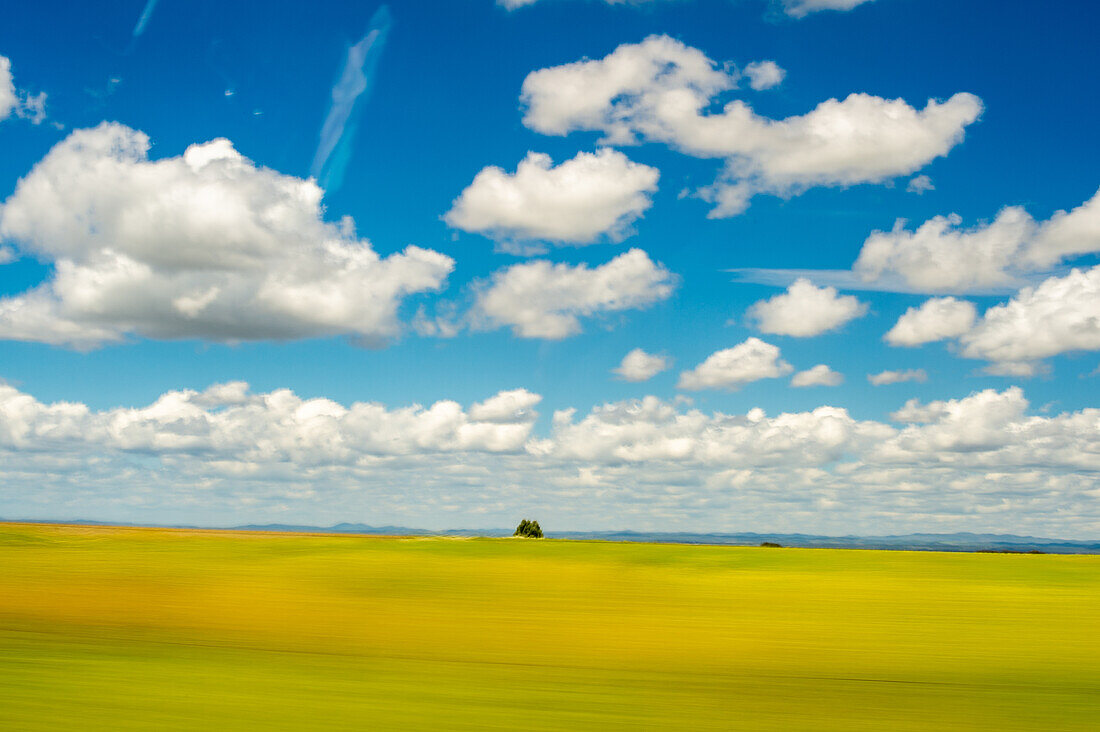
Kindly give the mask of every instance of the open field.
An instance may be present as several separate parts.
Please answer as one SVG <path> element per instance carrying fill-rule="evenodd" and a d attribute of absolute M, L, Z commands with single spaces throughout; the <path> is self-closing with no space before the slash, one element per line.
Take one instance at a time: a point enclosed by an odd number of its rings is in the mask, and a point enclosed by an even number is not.
<path fill-rule="evenodd" d="M 422 539 L 0 524 L 0 729 L 144 729 L 243 728 L 430 729 L 1093 730 L 1100 728 L 1100 556 L 1009 555 L 777 549 L 548 541 Z"/>

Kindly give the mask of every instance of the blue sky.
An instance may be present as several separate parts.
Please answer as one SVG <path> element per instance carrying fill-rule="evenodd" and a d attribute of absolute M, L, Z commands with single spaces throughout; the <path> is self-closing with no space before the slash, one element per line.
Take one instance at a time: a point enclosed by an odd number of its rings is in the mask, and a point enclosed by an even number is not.
<path fill-rule="evenodd" d="M 432 527 L 507 525 L 529 513 L 558 528 L 722 528 L 874 533 L 901 530 L 994 530 L 1099 537 L 1096 10 L 1083 3 L 1037 8 L 1025 2 L 654 0 L 540 0 L 512 10 L 492 1 L 288 4 L 116 2 L 93 8 L 46 2 L 6 8 L 0 38 L 0 515 L 214 524 L 338 519 Z M 445 428 L 430 419 L 388 419 L 368 428 L 319 401 L 301 411 L 272 406 L 267 394 L 380 405 L 388 416 L 437 402 L 460 405 Z M 308 183 L 334 97 L 341 174 Z M 626 377 L 611 372 L 635 348 L 667 368 Z M 792 386 L 792 376 L 824 363 L 832 385 Z M 754 79 L 750 64 L 770 61 L 785 72 L 777 84 Z M 919 379 L 874 386 L 868 375 L 919 371 Z M 210 386 L 242 381 L 249 395 L 209 397 Z M 893 254 L 874 269 L 867 244 L 877 237 Z M 884 342 L 906 311 L 935 301 Z M 175 407 L 151 408 L 165 394 L 184 393 Z M 187 163 L 185 149 L 224 138 Z M 671 100 L 694 99 L 686 113 L 668 112 Z M 550 156 L 516 174 L 529 152 Z"/>

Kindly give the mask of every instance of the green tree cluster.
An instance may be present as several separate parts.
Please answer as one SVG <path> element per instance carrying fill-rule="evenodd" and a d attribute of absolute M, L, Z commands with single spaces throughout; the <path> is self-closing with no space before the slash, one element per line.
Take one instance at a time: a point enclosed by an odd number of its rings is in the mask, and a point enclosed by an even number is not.
<path fill-rule="evenodd" d="M 538 522 L 523 518 L 512 536 L 527 538 L 543 538 L 543 532 Z"/>

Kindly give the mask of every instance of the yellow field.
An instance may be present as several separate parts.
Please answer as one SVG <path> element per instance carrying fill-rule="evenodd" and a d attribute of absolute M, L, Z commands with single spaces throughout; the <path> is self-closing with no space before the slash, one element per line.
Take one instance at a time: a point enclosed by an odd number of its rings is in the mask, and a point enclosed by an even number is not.
<path fill-rule="evenodd" d="M 520 540 L 393 539 L 345 536 L 0 524 L 0 729 L 397 729 L 1100 730 L 1100 557 L 774 549 Z"/>

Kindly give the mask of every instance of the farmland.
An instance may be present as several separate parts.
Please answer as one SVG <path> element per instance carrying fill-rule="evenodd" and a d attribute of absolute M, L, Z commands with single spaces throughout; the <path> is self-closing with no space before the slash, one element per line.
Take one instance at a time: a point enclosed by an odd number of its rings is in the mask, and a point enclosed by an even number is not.
<path fill-rule="evenodd" d="M 1085 730 L 1100 727 L 1100 557 L 752 548 L 503 539 L 405 539 L 350 536 L 0 524 L 0 729 L 306 729 L 643 729 L 850 730 L 854 729 Z"/>

